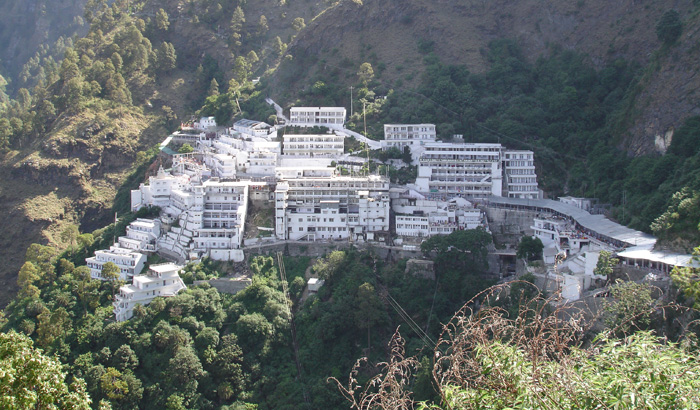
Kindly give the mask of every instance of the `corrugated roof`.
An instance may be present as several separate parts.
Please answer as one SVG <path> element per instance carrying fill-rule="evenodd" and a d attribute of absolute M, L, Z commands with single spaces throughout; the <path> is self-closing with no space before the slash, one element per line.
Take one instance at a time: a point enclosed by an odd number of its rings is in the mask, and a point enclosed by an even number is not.
<path fill-rule="evenodd" d="M 544 208 L 570 217 L 583 227 L 598 234 L 624 243 L 630 246 L 653 246 L 656 242 L 656 238 L 643 232 L 637 231 L 612 221 L 601 215 L 592 215 L 588 212 L 580 208 L 557 201 L 546 199 L 529 199 L 498 197 L 492 197 L 488 198 L 490 203 L 499 204 L 504 204 L 540 208 Z"/>

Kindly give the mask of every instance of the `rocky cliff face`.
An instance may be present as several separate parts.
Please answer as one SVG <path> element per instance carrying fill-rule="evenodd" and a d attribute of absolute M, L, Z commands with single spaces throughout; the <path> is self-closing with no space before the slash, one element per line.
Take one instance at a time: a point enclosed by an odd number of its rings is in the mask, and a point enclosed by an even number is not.
<path fill-rule="evenodd" d="M 421 48 L 429 44 L 443 62 L 453 64 L 465 64 L 473 72 L 483 71 L 487 64 L 483 51 L 489 41 L 498 38 L 517 38 L 532 60 L 548 53 L 552 45 L 587 53 L 594 66 L 600 67 L 620 58 L 647 66 L 654 63 L 645 79 L 628 122 L 628 132 L 619 136 L 621 147 L 636 155 L 663 151 L 673 132 L 686 118 L 699 113 L 696 91 L 700 85 L 695 66 L 700 51 L 698 47 L 698 18 L 690 1 L 626 0 L 612 2 L 601 0 L 583 0 L 572 2 L 549 0 L 471 0 L 467 1 L 439 0 L 428 2 L 417 0 L 365 0 L 362 5 L 349 1 L 343 1 L 314 20 L 290 45 L 289 54 L 302 60 L 323 61 L 323 65 L 309 65 L 294 77 L 302 80 L 317 71 L 340 66 L 349 75 L 353 75 L 362 62 L 372 60 L 386 65 L 382 80 L 390 85 L 399 78 L 417 79 L 422 66 Z M 684 33 L 678 44 L 667 53 L 658 57 L 661 46 L 654 30 L 661 15 L 670 9 L 678 10 L 684 22 Z"/>
<path fill-rule="evenodd" d="M 81 232 L 90 232 L 110 223 L 113 217 L 111 209 L 117 191 L 137 160 L 139 152 L 156 143 L 167 132 L 159 126 L 159 117 L 143 115 L 137 111 L 124 111 L 116 109 L 99 113 L 85 112 L 79 117 L 58 124 L 34 149 L 21 152 L 11 152 L 0 164 L 0 173 L 6 177 L 0 180 L 0 214 L 5 215 L 0 221 L 0 231 L 7 233 L 0 238 L 0 254 L 4 260 L 0 267 L 0 306 L 7 304 L 16 293 L 16 275 L 23 262 L 26 249 L 33 243 L 52 244 L 62 248 L 68 245 L 61 240 L 61 232 L 69 225 L 79 225 Z"/>

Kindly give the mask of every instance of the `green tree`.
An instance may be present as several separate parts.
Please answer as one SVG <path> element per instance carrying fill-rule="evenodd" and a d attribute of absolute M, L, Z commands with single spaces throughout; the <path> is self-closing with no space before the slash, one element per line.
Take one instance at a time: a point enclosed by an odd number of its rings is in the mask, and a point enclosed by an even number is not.
<path fill-rule="evenodd" d="M 317 260 L 312 268 L 315 274 L 321 278 L 326 280 L 331 278 L 336 271 L 342 267 L 345 262 L 346 254 L 344 251 L 333 251 L 325 257 Z"/>
<path fill-rule="evenodd" d="M 87 315 L 89 309 L 96 309 L 99 304 L 99 294 L 97 291 L 99 287 L 99 282 L 91 278 L 91 272 L 89 268 L 83 265 L 78 267 L 73 270 L 72 275 L 74 278 L 73 285 L 74 283 L 74 291 L 82 304 L 84 309 L 84 315 Z"/>
<path fill-rule="evenodd" d="M 121 269 L 117 265 L 112 262 L 106 262 L 102 267 L 101 274 L 102 278 L 110 283 L 113 298 L 118 288 L 123 285 L 124 281 L 121 274 Z"/>
<path fill-rule="evenodd" d="M 231 19 L 230 26 L 232 33 L 230 39 L 231 46 L 237 47 L 241 47 L 241 32 L 243 25 L 245 22 L 245 16 L 243 11 L 239 5 L 234 11 Z"/>
<path fill-rule="evenodd" d="M 94 242 L 94 236 L 90 233 L 83 233 L 85 234 L 80 234 L 76 239 L 79 246 L 84 249 L 91 247 Z"/>
<path fill-rule="evenodd" d="M 239 4 L 234 11 L 231 19 L 230 26 L 231 30 L 235 32 L 240 32 L 245 22 L 245 15 L 242 9 Z"/>
<path fill-rule="evenodd" d="M 369 82 L 374 78 L 374 70 L 372 66 L 369 62 L 364 62 L 366 63 L 362 63 L 357 73 L 358 77 L 364 86 L 366 87 Z"/>
<path fill-rule="evenodd" d="M 113 364 L 115 368 L 121 371 L 125 371 L 127 370 L 132 371 L 136 369 L 139 365 L 139 361 L 138 357 L 131 347 L 127 344 L 121 346 L 117 349 L 112 357 Z"/>
<path fill-rule="evenodd" d="M 90 410 L 91 400 L 85 390 L 85 382 L 81 379 L 74 379 L 72 386 L 65 384 L 66 374 L 62 369 L 62 365 L 57 359 L 44 355 L 41 350 L 34 348 L 32 340 L 28 337 L 12 330 L 6 333 L 0 333 L 0 397 L 0 407 L 10 410 L 33 409 L 69 409 Z"/>
<path fill-rule="evenodd" d="M 359 286 L 357 293 L 356 302 L 357 309 L 355 312 L 355 322 L 358 327 L 367 329 L 367 335 L 368 349 L 370 349 L 371 344 L 370 331 L 372 327 L 382 322 L 386 317 L 386 313 L 382 309 L 382 304 L 373 286 L 369 283 L 366 282 Z"/>
<path fill-rule="evenodd" d="M 195 352 L 190 348 L 183 348 L 178 350 L 174 357 L 170 359 L 168 367 L 170 376 L 177 385 L 186 386 L 195 390 L 197 381 L 206 374 Z"/>
<path fill-rule="evenodd" d="M 77 238 L 80 234 L 77 226 L 73 224 L 69 225 L 62 231 L 60 236 L 62 241 L 68 244 L 72 249 L 76 244 Z"/>
<path fill-rule="evenodd" d="M 240 83 L 245 82 L 249 74 L 250 69 L 250 65 L 246 59 L 242 56 L 238 56 L 234 61 L 233 72 L 233 78 Z"/>
<path fill-rule="evenodd" d="M 610 279 L 614 271 L 614 267 L 618 265 L 620 261 L 616 258 L 613 258 L 611 252 L 602 250 L 600 253 L 595 269 L 594 267 L 594 274 L 598 275 L 605 276 Z"/>
<path fill-rule="evenodd" d="M 251 65 L 259 61 L 259 59 L 257 55 L 254 50 L 251 50 L 247 55 L 246 59 Z"/>
<path fill-rule="evenodd" d="M 540 239 L 536 237 L 525 236 L 521 238 L 521 239 L 518 245 L 516 256 L 519 258 L 527 259 L 528 261 L 532 261 L 542 259 L 542 253 L 544 246 Z"/>
<path fill-rule="evenodd" d="M 100 386 L 106 397 L 110 400 L 116 401 L 123 400 L 129 392 L 129 386 L 122 373 L 115 368 L 109 367 L 101 377 L 100 380 Z"/>
<path fill-rule="evenodd" d="M 630 281 L 619 281 L 610 287 L 610 294 L 614 301 L 605 304 L 604 307 L 605 314 L 604 319 L 607 326 L 618 334 L 625 335 L 633 331 L 646 329 L 651 322 L 651 317 L 655 310 L 657 304 L 652 295 L 652 289 L 650 285 L 646 283 L 637 283 Z"/>
<path fill-rule="evenodd" d="M 194 151 L 193 147 L 187 143 L 184 143 L 178 150 L 179 153 L 183 154 L 190 153 Z"/>
<path fill-rule="evenodd" d="M 292 25 L 293 29 L 298 32 L 305 28 L 305 22 L 303 18 L 299 17 L 293 20 Z"/>
<path fill-rule="evenodd" d="M 167 31 L 169 27 L 170 23 L 169 21 L 169 17 L 166 11 L 162 8 L 160 8 L 156 13 L 155 18 L 156 28 L 159 30 L 163 31 Z"/>
<path fill-rule="evenodd" d="M 281 56 L 285 53 L 287 49 L 287 45 L 283 42 L 279 36 L 276 36 L 274 40 L 273 41 L 272 47 L 274 51 L 276 56 Z"/>
<path fill-rule="evenodd" d="M 157 61 L 159 70 L 163 72 L 168 72 L 172 70 L 176 67 L 177 57 L 174 46 L 170 43 L 166 42 L 163 42 L 157 52 Z"/>
<path fill-rule="evenodd" d="M 40 294 L 40 290 L 35 284 L 39 281 L 40 277 L 39 271 L 33 263 L 29 261 L 24 263 L 19 272 L 17 281 L 20 288 L 20 295 L 31 298 L 38 298 Z"/>
<path fill-rule="evenodd" d="M 263 36 L 269 31 L 269 28 L 267 18 L 263 15 L 261 15 L 258 22 L 257 27 L 257 35 L 262 37 Z"/>
<path fill-rule="evenodd" d="M 216 79 L 214 78 L 210 81 L 210 85 L 207 94 L 209 97 L 214 96 L 218 96 L 219 94 L 219 85 Z"/>
<path fill-rule="evenodd" d="M 656 26 L 656 33 L 659 40 L 666 45 L 670 45 L 676 42 L 681 35 L 683 30 L 683 25 L 679 13 L 675 10 L 668 10 L 661 17 Z"/>
<path fill-rule="evenodd" d="M 678 288 L 682 290 L 685 296 L 692 299 L 696 309 L 700 309 L 700 267 L 700 246 L 694 249 L 692 260 L 691 258 L 692 265 L 684 267 L 675 267 L 671 274 L 672 281 Z"/>

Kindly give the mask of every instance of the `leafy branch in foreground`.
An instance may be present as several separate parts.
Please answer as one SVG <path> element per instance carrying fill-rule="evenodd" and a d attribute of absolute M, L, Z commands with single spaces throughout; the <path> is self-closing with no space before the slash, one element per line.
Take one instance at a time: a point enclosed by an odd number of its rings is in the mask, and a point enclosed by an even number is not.
<path fill-rule="evenodd" d="M 389 362 L 382 362 L 376 366 L 382 370 L 367 383 L 367 387 L 363 391 L 358 383 L 357 376 L 363 364 L 367 362 L 366 357 L 357 361 L 350 374 L 347 387 L 345 387 L 334 377 L 327 379 L 336 383 L 338 388 L 348 401 L 352 403 L 351 408 L 360 410 L 367 409 L 413 409 L 415 405 L 407 388 L 410 383 L 413 370 L 420 363 L 414 358 L 405 356 L 404 340 L 401 336 L 398 327 L 389 343 L 391 354 Z"/>
<path fill-rule="evenodd" d="M 421 409 L 593 409 L 604 408 L 627 409 L 690 409 L 700 407 L 700 381 L 696 376 L 700 368 L 700 356 L 676 344 L 667 342 L 648 332 L 638 332 L 622 339 L 615 339 L 613 331 L 603 333 L 588 346 L 584 347 L 586 312 L 580 308 L 565 304 L 549 310 L 552 300 L 537 296 L 523 303 L 517 314 L 509 316 L 507 310 L 495 305 L 509 293 L 511 286 L 507 283 L 484 291 L 464 306 L 445 326 L 434 352 L 433 378 L 440 395 L 440 403 L 416 403 L 410 400 L 410 377 L 417 365 L 416 359 L 403 357 L 403 350 L 393 351 L 390 365 L 384 365 L 363 390 L 356 380 L 361 359 L 350 376 L 348 387 L 338 386 L 355 409 L 412 409 L 416 405 Z M 397 332 L 392 339 L 392 347 L 402 339 Z"/>

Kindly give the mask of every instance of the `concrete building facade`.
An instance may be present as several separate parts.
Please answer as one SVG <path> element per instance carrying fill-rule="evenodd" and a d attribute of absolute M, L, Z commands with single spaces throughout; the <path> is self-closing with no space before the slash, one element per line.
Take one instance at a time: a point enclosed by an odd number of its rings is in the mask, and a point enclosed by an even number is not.
<path fill-rule="evenodd" d="M 147 258 L 144 254 L 128 249 L 121 248 L 117 246 L 111 246 L 109 249 L 96 251 L 93 257 L 86 258 L 86 263 L 89 268 L 93 279 L 106 280 L 102 275 L 102 271 L 105 264 L 109 262 L 113 263 L 118 267 L 121 280 L 128 280 L 132 277 L 141 273 Z"/>
<path fill-rule="evenodd" d="M 115 317 L 117 321 L 124 321 L 130 319 L 133 315 L 133 309 L 138 305 L 147 306 L 155 297 L 171 297 L 176 295 L 186 287 L 178 273 L 183 267 L 172 263 L 151 265 L 145 275 L 138 275 L 133 277 L 130 285 L 122 286 L 116 295 L 113 304 Z"/>
<path fill-rule="evenodd" d="M 535 199 L 539 197 L 533 158 L 534 154 L 530 151 L 508 151 L 500 144 L 482 143 L 472 144 L 450 143 L 430 143 L 425 145 L 419 160 L 418 174 L 416 185 L 421 192 L 429 192 L 458 195 L 463 197 L 484 198 L 491 196 L 503 196 L 517 198 L 530 198 Z"/>
<path fill-rule="evenodd" d="M 279 181 L 275 192 L 276 220 L 275 232 L 278 239 L 285 240 L 319 240 L 330 239 L 373 240 L 376 233 L 385 233 L 389 231 L 390 200 L 389 195 L 389 180 L 378 176 L 360 177 L 345 177 L 334 176 L 328 177 L 293 178 Z"/>
<path fill-rule="evenodd" d="M 384 140 L 381 141 L 381 147 L 383 151 L 393 147 L 403 150 L 403 147 L 408 146 L 412 148 L 415 146 L 421 146 L 427 143 L 434 143 L 436 140 L 436 128 L 434 124 L 384 124 Z"/>
<path fill-rule="evenodd" d="M 340 127 L 345 123 L 346 113 L 346 109 L 343 107 L 292 107 L 290 110 L 290 125 L 295 126 L 308 126 L 306 127 L 317 126 Z"/>
<path fill-rule="evenodd" d="M 283 154 L 287 156 L 320 157 L 335 157 L 343 155 L 344 151 L 344 136 L 332 134 L 323 134 L 319 135 L 307 134 L 285 134 L 283 144 Z"/>

